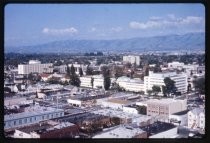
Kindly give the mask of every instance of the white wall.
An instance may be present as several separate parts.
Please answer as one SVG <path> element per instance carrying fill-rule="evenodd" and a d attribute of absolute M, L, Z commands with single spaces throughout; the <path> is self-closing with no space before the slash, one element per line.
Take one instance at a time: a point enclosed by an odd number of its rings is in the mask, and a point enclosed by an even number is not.
<path fill-rule="evenodd" d="M 136 108 L 128 107 L 124 106 L 123 108 L 123 112 L 135 114 L 138 114 L 138 110 L 137 112 Z"/>

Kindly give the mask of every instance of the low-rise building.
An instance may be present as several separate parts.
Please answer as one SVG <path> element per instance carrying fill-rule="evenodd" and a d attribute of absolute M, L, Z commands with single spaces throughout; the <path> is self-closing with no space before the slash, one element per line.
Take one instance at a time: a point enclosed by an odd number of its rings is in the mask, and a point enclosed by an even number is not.
<path fill-rule="evenodd" d="M 147 101 L 147 115 L 156 116 L 161 116 L 165 118 L 168 118 L 169 116 L 170 115 L 177 112 L 183 111 L 187 109 L 187 101 L 185 98 L 184 100 L 178 99 L 163 99 L 157 100 L 159 99 L 152 99 Z"/>
<path fill-rule="evenodd" d="M 97 114 L 110 117 L 116 117 L 120 118 L 120 121 L 122 124 L 127 123 L 131 123 L 136 124 L 136 125 L 141 127 L 142 126 L 148 125 L 153 123 L 154 121 L 152 117 L 150 116 L 138 114 L 136 114 L 124 112 L 122 110 L 106 109 L 102 109 L 100 110 L 92 111 L 91 113 Z"/>
<path fill-rule="evenodd" d="M 46 122 L 42 122 L 30 125 L 16 129 L 15 128 L 15 132 L 13 136 L 15 138 L 74 138 L 74 137 L 79 135 L 79 130 L 77 126 L 77 125 L 74 124 L 69 122 L 62 122 L 60 123 L 53 121 L 50 120 Z"/>
<path fill-rule="evenodd" d="M 136 103 L 127 100 L 117 99 L 113 98 L 111 99 L 106 100 L 102 102 L 101 101 L 101 106 L 106 107 L 112 108 L 115 109 L 121 109 L 122 110 L 124 106 L 126 106 L 131 105 Z"/>
<path fill-rule="evenodd" d="M 64 110 L 62 109 L 58 109 L 49 107 L 33 106 L 35 107 L 31 107 L 25 108 L 25 112 L 15 114 L 5 115 L 4 118 L 4 129 L 7 129 L 19 127 L 31 124 L 37 123 L 41 121 L 47 120 L 64 116 Z"/>

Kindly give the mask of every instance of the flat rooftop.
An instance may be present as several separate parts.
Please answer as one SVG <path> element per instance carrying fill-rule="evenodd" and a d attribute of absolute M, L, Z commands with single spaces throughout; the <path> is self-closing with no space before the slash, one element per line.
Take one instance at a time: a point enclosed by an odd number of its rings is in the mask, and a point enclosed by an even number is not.
<path fill-rule="evenodd" d="M 114 99 L 110 99 L 106 101 L 109 102 L 120 104 L 128 104 L 133 102 L 131 102 L 126 100 L 116 99 L 112 98 Z"/>
<path fill-rule="evenodd" d="M 92 111 L 91 113 L 102 115 L 111 117 L 115 117 L 122 118 L 131 119 L 136 122 L 146 121 L 152 118 L 151 116 L 143 115 L 139 114 L 135 114 L 124 112 L 120 110 L 108 109 L 99 109 L 101 110 Z"/>
<path fill-rule="evenodd" d="M 184 101 L 181 99 L 175 99 L 168 98 L 164 99 L 152 99 L 145 101 L 148 103 L 157 103 L 166 104 L 170 104 L 174 102 L 180 101 Z"/>
<path fill-rule="evenodd" d="M 34 116 L 45 114 L 59 112 L 65 111 L 62 109 L 58 109 L 50 107 L 35 106 L 33 107 L 29 107 L 25 108 L 25 111 L 21 113 L 6 115 L 5 114 L 4 119 L 5 121 L 12 120 L 22 118 Z"/>
<path fill-rule="evenodd" d="M 92 137 L 95 138 L 131 138 L 135 137 L 135 136 L 143 133 L 144 131 L 139 128 L 134 128 L 130 126 L 126 125 L 122 125 L 118 126 L 114 128 L 110 129 L 112 130 L 103 131 L 103 132 L 98 134 Z"/>
<path fill-rule="evenodd" d="M 50 120 L 49 121 L 40 123 L 38 123 L 26 126 L 19 128 L 17 129 L 19 130 L 26 133 L 37 132 L 35 133 L 41 134 L 45 132 L 51 131 L 64 128 L 72 126 L 76 125 L 75 124 L 68 122 L 61 122 L 61 123 Z"/>

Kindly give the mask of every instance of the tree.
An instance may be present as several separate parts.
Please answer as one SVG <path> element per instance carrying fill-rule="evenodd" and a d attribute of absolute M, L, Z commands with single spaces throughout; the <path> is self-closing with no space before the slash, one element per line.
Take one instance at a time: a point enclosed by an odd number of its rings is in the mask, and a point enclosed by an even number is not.
<path fill-rule="evenodd" d="M 70 68 L 67 64 L 67 70 L 66 71 L 68 76 L 70 77 L 71 73 L 70 70 Z"/>
<path fill-rule="evenodd" d="M 102 74 L 104 78 L 104 89 L 107 90 L 109 89 L 111 84 L 110 73 L 109 68 L 107 66 L 103 66 L 101 69 Z"/>
<path fill-rule="evenodd" d="M 148 95 L 151 95 L 152 94 L 152 90 L 147 90 Z"/>
<path fill-rule="evenodd" d="M 166 86 L 162 86 L 162 88 L 163 96 L 166 97 L 167 95 L 166 90 Z"/>
<path fill-rule="evenodd" d="M 86 75 L 93 75 L 93 70 L 89 65 L 87 66 Z"/>
<path fill-rule="evenodd" d="M 125 64 L 126 68 L 131 68 L 132 64 L 128 62 L 127 64 L 126 62 L 126 66 Z"/>
<path fill-rule="evenodd" d="M 165 77 L 167 78 L 164 78 L 165 87 L 165 91 L 166 95 L 168 95 L 172 93 L 176 93 L 177 88 L 175 86 L 175 81 L 171 80 L 169 77 Z"/>
<path fill-rule="evenodd" d="M 83 72 L 82 68 L 79 68 L 79 72 L 80 76 L 83 76 Z"/>
<path fill-rule="evenodd" d="M 158 65 L 157 63 L 153 69 L 154 73 L 157 73 L 162 71 L 159 64 Z"/>
<path fill-rule="evenodd" d="M 91 85 L 93 89 L 94 83 L 94 79 L 95 78 L 91 77 Z"/>
<path fill-rule="evenodd" d="M 154 85 L 152 88 L 152 90 L 155 94 L 156 96 L 160 91 L 161 93 L 161 88 L 158 86 Z"/>
<path fill-rule="evenodd" d="M 205 78 L 201 77 L 203 78 L 198 78 L 193 81 L 196 92 L 197 91 L 201 94 L 205 94 Z"/>
<path fill-rule="evenodd" d="M 137 106 L 137 110 L 139 114 L 147 115 L 145 114 L 147 114 L 147 107 L 145 106 Z"/>
<path fill-rule="evenodd" d="M 70 75 L 75 75 L 75 69 L 73 65 L 73 63 L 70 68 Z"/>
<path fill-rule="evenodd" d="M 117 79 L 119 77 L 123 76 L 123 68 L 118 66 L 116 66 L 115 69 L 115 78 Z"/>
<path fill-rule="evenodd" d="M 70 81 L 68 82 L 72 85 L 79 87 L 81 82 L 78 76 L 78 75 L 75 74 L 70 76 Z"/>

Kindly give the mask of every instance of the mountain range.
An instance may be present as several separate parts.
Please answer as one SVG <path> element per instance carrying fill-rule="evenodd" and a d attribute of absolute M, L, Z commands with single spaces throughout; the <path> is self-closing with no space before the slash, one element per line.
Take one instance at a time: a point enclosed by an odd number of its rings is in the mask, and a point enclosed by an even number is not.
<path fill-rule="evenodd" d="M 30 46 L 20 46 L 14 47 L 6 46 L 5 49 L 5 53 L 13 52 L 20 53 L 62 53 L 91 52 L 100 51 L 105 52 L 109 51 L 120 52 L 126 52 L 130 51 L 134 52 L 153 51 L 165 51 L 188 50 L 205 50 L 205 33 L 200 32 L 202 33 L 189 33 L 182 35 L 171 35 L 161 36 L 132 38 L 128 39 L 105 40 L 68 40 L 51 42 L 43 44 Z"/>

